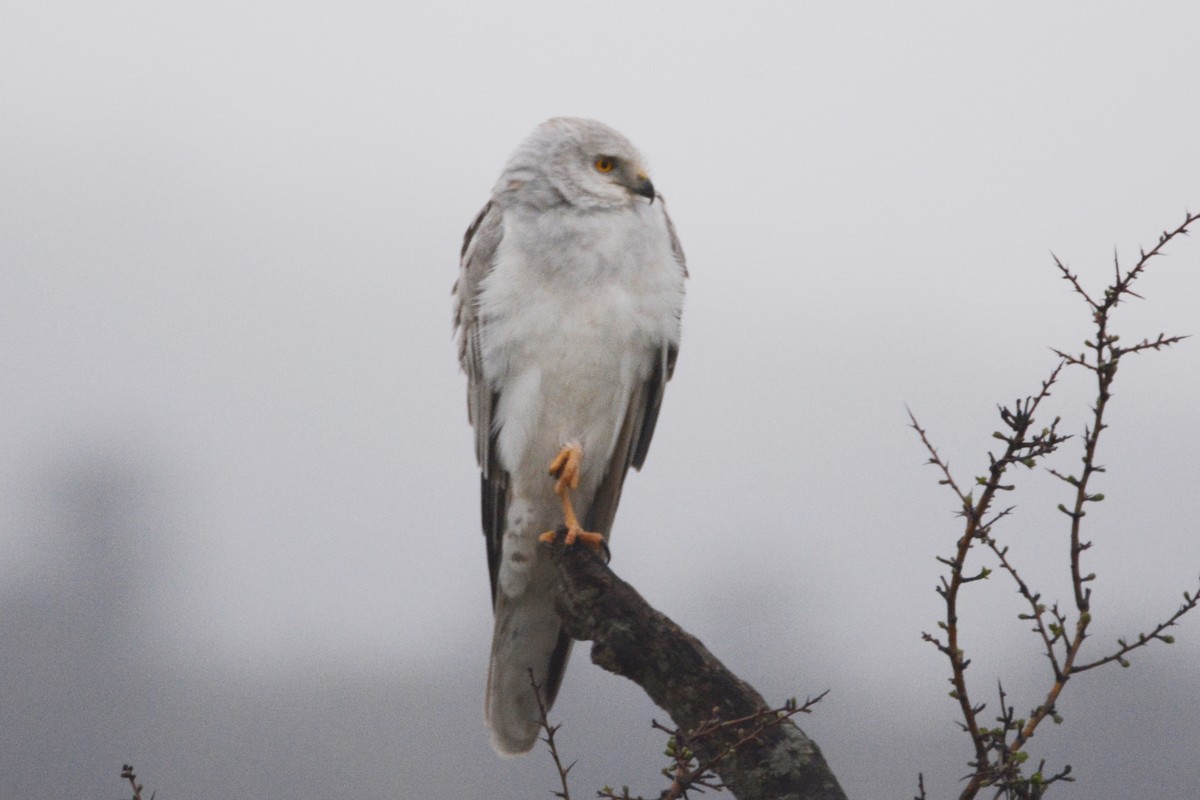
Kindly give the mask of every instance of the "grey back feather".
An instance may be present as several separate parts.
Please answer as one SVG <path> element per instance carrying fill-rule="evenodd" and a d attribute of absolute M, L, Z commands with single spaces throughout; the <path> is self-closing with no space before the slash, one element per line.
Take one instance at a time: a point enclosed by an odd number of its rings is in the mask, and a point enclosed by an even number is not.
<path fill-rule="evenodd" d="M 459 334 L 459 357 L 461 366 L 468 377 L 468 418 L 474 429 L 477 461 L 481 470 L 481 516 L 488 558 L 492 601 L 494 605 L 508 497 L 508 475 L 498 462 L 495 446 L 493 412 L 498 400 L 498 394 L 484 375 L 480 345 L 480 324 L 477 305 L 481 283 L 493 267 L 495 254 L 503 235 L 502 214 L 499 206 L 489 201 L 465 233 L 461 254 L 460 276 L 454 287 L 455 307 L 455 324 Z"/>

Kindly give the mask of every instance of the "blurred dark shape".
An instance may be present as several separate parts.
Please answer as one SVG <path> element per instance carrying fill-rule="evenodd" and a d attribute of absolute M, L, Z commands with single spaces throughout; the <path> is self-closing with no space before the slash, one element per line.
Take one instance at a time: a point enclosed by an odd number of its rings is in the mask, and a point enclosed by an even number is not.
<path fill-rule="evenodd" d="M 16 532 L 16 539 L 31 545 L 39 573 L 19 582 L 22 589 L 5 597 L 0 623 L 0 725 L 5 740 L 0 752 L 0 797 L 96 795 L 95 769 L 119 767 L 122 733 L 151 711 L 152 698 L 145 695 L 143 675 L 145 652 L 138 633 L 145 626 L 150 593 L 155 587 L 153 566 L 162 547 L 153 510 L 154 479 L 147 465 L 123 454 L 83 448 L 35 477 L 28 498 L 28 530 Z"/>

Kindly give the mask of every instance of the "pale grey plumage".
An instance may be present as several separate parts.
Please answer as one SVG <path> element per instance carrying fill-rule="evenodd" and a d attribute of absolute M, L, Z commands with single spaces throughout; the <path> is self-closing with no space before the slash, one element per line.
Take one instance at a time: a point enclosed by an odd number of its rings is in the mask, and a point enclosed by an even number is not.
<path fill-rule="evenodd" d="M 468 376 L 468 407 L 482 479 L 482 511 L 495 620 L 485 711 L 496 750 L 506 754 L 526 752 L 537 738 L 537 716 L 527 672 L 531 668 L 550 702 L 556 695 L 571 643 L 560 630 L 551 599 L 551 569 L 537 558 L 536 535 L 561 524 L 561 514 L 546 467 L 559 448 L 571 441 L 583 446 L 584 460 L 576 507 L 586 529 L 609 535 L 628 467 L 641 468 L 653 433 L 665 384 L 674 369 L 686 272 L 682 251 L 663 204 L 643 170 L 639 154 L 622 135 L 596 121 L 558 118 L 538 126 L 510 158 L 487 203 L 464 236 L 460 275 L 455 290 L 460 362 Z"/>

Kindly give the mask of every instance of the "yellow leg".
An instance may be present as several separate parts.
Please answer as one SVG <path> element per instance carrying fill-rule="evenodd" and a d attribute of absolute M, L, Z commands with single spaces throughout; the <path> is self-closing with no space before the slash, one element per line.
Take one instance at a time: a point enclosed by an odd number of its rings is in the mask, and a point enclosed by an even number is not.
<path fill-rule="evenodd" d="M 578 488 L 583 454 L 579 444 L 571 444 L 564 447 L 550 463 L 549 474 L 556 477 L 555 492 L 561 500 L 566 531 L 565 544 L 570 547 L 578 540 L 599 552 L 603 548 L 604 540 L 602 534 L 584 531 L 575 513 L 570 496 L 570 491 Z M 541 534 L 539 540 L 552 543 L 556 537 L 556 531 L 549 531 Z"/>

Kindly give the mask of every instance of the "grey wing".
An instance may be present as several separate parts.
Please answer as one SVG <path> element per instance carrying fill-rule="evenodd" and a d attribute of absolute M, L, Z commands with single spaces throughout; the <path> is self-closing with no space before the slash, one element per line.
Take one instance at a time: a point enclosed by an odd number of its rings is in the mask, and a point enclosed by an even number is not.
<path fill-rule="evenodd" d="M 496 251 L 503 234 L 502 215 L 499 207 L 490 201 L 483 208 L 465 233 L 461 254 L 460 275 L 453 292 L 455 299 L 455 324 L 459 332 L 459 356 L 462 367 L 468 378 L 468 418 L 474 428 L 477 460 L 481 470 L 481 492 L 482 522 L 488 558 L 493 605 L 507 503 L 508 475 L 498 462 L 494 445 L 493 410 L 497 405 L 499 394 L 484 375 L 480 345 L 480 323 L 477 305 L 481 282 L 492 269 Z"/>
<path fill-rule="evenodd" d="M 664 342 L 662 347 L 655 355 L 655 361 L 649 377 L 631 396 L 619 437 L 605 475 L 589 508 L 584 528 L 608 536 L 614 519 L 626 475 L 630 467 L 640 470 L 645 460 L 656 425 L 666 385 L 673 374 L 679 347 L 669 342 Z M 683 275 L 687 276 L 685 257 L 671 220 L 663 202 L 662 208 L 673 254 Z M 661 194 L 656 198 L 662 202 Z"/>

